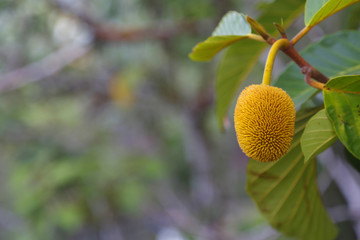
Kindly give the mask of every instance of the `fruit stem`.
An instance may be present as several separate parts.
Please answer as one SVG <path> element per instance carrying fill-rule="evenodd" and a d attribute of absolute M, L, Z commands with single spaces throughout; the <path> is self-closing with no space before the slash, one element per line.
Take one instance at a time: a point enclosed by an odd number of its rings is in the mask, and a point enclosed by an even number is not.
<path fill-rule="evenodd" d="M 263 79 L 262 83 L 270 86 L 271 80 L 272 71 L 275 59 L 277 53 L 280 49 L 284 49 L 288 48 L 289 44 L 289 40 L 284 38 L 278 40 L 273 44 L 272 45 L 267 58 L 264 71 Z"/>

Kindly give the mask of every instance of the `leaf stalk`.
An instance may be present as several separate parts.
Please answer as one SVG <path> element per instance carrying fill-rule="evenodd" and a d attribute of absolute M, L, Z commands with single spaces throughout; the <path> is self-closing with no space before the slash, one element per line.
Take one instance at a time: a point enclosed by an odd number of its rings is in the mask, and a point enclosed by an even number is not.
<path fill-rule="evenodd" d="M 304 36 L 313 28 L 311 27 L 307 26 L 305 27 L 292 38 L 290 42 L 292 46 L 293 45 L 294 45 Z"/>
<path fill-rule="evenodd" d="M 312 68 L 310 67 L 304 66 L 306 67 L 301 68 L 302 73 L 305 74 L 305 82 L 309 85 L 315 88 L 322 90 L 325 88 L 325 84 L 323 83 L 321 83 L 312 79 L 311 76 Z"/>

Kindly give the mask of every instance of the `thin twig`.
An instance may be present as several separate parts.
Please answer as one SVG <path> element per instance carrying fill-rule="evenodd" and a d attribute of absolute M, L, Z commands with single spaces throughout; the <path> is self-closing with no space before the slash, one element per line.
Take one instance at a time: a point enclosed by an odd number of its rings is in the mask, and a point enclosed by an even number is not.
<path fill-rule="evenodd" d="M 77 19 L 86 24 L 93 30 L 95 40 L 110 42 L 139 41 L 151 39 L 157 39 L 164 40 L 172 38 L 185 32 L 196 32 L 197 25 L 199 24 L 198 21 L 188 21 L 180 22 L 169 24 L 163 25 L 165 24 L 158 24 L 155 26 L 151 26 L 140 28 L 124 29 L 114 26 L 110 26 L 104 23 L 100 20 L 95 18 L 82 10 L 79 11 L 59 0 L 49 0 L 50 4 L 61 11 Z"/>
<path fill-rule="evenodd" d="M 41 60 L 37 62 L 33 63 L 0 76 L 0 92 L 15 89 L 23 86 L 30 83 L 41 80 L 54 74 L 61 70 L 65 67 L 76 60 L 88 53 L 91 48 L 90 46 L 81 46 L 78 44 L 71 44 L 60 49 Z"/>

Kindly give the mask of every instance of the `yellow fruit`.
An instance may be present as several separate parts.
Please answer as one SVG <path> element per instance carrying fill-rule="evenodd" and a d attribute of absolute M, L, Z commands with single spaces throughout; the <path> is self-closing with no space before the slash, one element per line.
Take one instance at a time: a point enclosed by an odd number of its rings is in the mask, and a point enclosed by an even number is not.
<path fill-rule="evenodd" d="M 261 162 L 268 162 L 275 161 L 285 155 L 289 148 L 293 138 L 295 122 L 295 107 L 293 101 L 283 89 L 263 84 L 259 85 L 251 85 L 245 88 L 238 97 L 234 115 L 235 128 L 239 145 L 245 154 L 250 157 Z"/>

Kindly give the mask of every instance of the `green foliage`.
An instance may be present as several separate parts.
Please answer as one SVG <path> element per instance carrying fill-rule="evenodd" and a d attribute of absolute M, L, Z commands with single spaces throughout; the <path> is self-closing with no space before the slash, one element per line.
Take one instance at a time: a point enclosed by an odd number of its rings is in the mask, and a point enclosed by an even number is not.
<path fill-rule="evenodd" d="M 360 32 L 356 31 L 339 31 L 341 32 L 326 36 L 318 42 L 311 45 L 299 53 L 307 60 L 307 61 L 327 76 L 334 77 L 349 74 L 360 74 L 360 43 L 358 40 L 360 37 Z M 300 71 L 298 66 L 291 62 L 279 77 L 275 84 L 277 86 L 287 91 L 287 92 L 292 98 L 296 106 L 299 107 L 315 94 L 319 91 L 318 90 L 307 85 L 304 81 L 304 76 Z"/>
<path fill-rule="evenodd" d="M 356 157 L 360 159 L 360 83 L 360 75 L 354 76 L 344 76 L 331 79 L 326 85 L 326 87 L 323 91 L 324 96 L 325 108 L 328 115 L 333 124 L 336 133 L 340 140 L 351 153 Z"/>
<path fill-rule="evenodd" d="M 200 43 L 195 46 L 192 52 L 189 56 L 192 60 L 199 61 L 206 61 L 210 60 L 220 51 L 227 46 L 240 40 L 248 37 L 251 32 L 251 27 L 247 22 L 244 15 L 240 13 L 234 11 L 230 11 L 224 16 L 212 34 L 212 36 Z"/>
<path fill-rule="evenodd" d="M 302 151 L 304 155 L 304 161 L 306 162 L 312 159 L 320 153 L 322 152 L 334 143 L 338 139 L 334 131 L 331 123 L 326 114 L 325 109 L 321 110 L 310 119 L 306 125 L 304 132 L 301 138 L 301 145 Z"/>
<path fill-rule="evenodd" d="M 311 27 L 317 24 L 326 18 L 343 9 L 357 2 L 359 2 L 359 0 L 327 0 L 323 1 L 315 0 L 307 0 L 305 7 L 305 16 L 304 18 L 306 26 Z"/>
<path fill-rule="evenodd" d="M 230 46 L 227 50 L 218 68 L 217 77 L 215 85 L 216 95 L 216 113 L 219 126 L 221 129 L 223 126 L 223 121 L 227 114 L 228 109 L 233 99 L 241 85 L 252 69 L 256 63 L 262 51 L 261 49 L 266 45 L 260 42 L 256 42 L 253 40 L 245 39 Z"/>
<path fill-rule="evenodd" d="M 301 150 L 300 143 L 300 139 L 307 122 L 318 110 L 315 109 L 298 113 L 295 128 L 295 135 L 290 149 L 286 155 L 276 162 L 270 163 L 260 163 L 251 159 L 248 166 L 247 191 L 256 203 L 259 209 L 265 216 L 273 227 L 290 236 L 309 240 L 332 239 L 337 235 L 337 230 L 335 226 L 331 221 L 324 208 L 317 188 L 316 179 L 316 170 L 314 158 L 304 164 L 304 156 Z"/>
<path fill-rule="evenodd" d="M 359 126 L 358 109 L 358 81 L 356 77 L 343 78 L 351 86 L 347 86 L 334 78 L 348 74 L 360 74 L 360 51 L 358 31 L 341 32 L 324 38 L 300 53 L 304 58 L 332 79 L 323 91 L 326 109 L 316 113 L 320 108 L 298 112 L 295 138 L 289 153 L 276 163 L 262 164 L 250 160 L 246 177 L 246 158 L 241 158 L 232 131 L 222 135 L 215 126 L 226 118 L 229 107 L 247 76 L 256 75 L 257 79 L 246 79 L 250 83 L 259 82 L 261 71 L 257 62 L 267 44 L 259 41 L 242 14 L 232 11 L 225 15 L 231 9 L 246 13 L 251 12 L 270 34 L 276 35 L 273 21 L 287 29 L 304 10 L 305 0 L 260 0 L 261 9 L 242 0 L 165 0 L 110 1 L 94 0 L 86 2 L 58 0 L 1 0 L 0 5 L 0 54 L 0 83 L 10 75 L 18 82 L 30 82 L 38 76 L 51 76 L 38 82 L 7 92 L 1 92 L 0 115 L 0 239 L 29 240 L 52 240 L 105 238 L 146 240 L 158 239 L 161 231 L 170 227 L 181 233 L 184 239 L 208 238 L 255 239 L 265 233 L 267 238 L 285 239 L 282 233 L 304 239 L 328 240 L 336 236 L 336 228 L 325 212 L 321 197 L 327 202 L 334 199 L 316 189 L 316 170 L 323 170 L 316 165 L 316 155 L 327 147 L 329 137 L 322 130 L 341 140 L 352 153 L 346 152 L 348 158 L 359 170 L 358 137 Z M 290 93 L 298 108 L 307 109 L 324 104 L 317 90 L 306 85 L 298 67 L 290 64 L 276 83 Z M 307 0 L 305 17 L 307 29 L 355 1 Z M 188 51 L 199 41 L 203 40 L 190 56 L 195 60 L 207 61 L 226 48 L 217 73 L 215 92 L 216 114 L 212 112 L 213 94 L 211 80 L 215 75 L 210 63 L 194 64 L 188 60 Z M 63 66 L 63 57 L 56 58 L 59 48 L 85 43 L 92 50 L 76 61 Z M 287 33 L 289 38 L 303 27 L 302 16 Z M 323 22 L 317 30 L 336 31 L 339 26 Z M 247 189 L 260 211 L 249 201 L 244 188 L 248 176 Z M 332 17 L 340 25 L 344 19 L 344 14 Z M 203 34 L 211 31 L 225 14 L 210 38 Z M 270 228 L 267 221 L 280 232 L 268 234 Z M 308 40 L 314 40 L 318 32 L 314 29 Z M 108 41 L 107 36 L 120 38 Z M 65 3 L 57 6 L 49 2 Z M 51 68 L 41 67 L 44 62 Z M 22 71 L 35 67 L 34 71 Z"/>
<path fill-rule="evenodd" d="M 203 61 L 210 60 L 214 55 L 225 47 L 230 45 L 221 62 L 218 71 L 216 83 L 216 95 L 217 99 L 216 108 L 216 113 L 220 127 L 222 128 L 224 118 L 231 103 L 241 84 L 253 68 L 260 55 L 264 49 L 265 45 L 251 40 L 247 40 L 245 36 L 249 34 L 249 24 L 244 21 L 243 15 L 235 12 L 229 12 L 222 20 L 217 27 L 210 38 L 194 47 L 193 51 L 189 56 L 194 60 Z M 273 28 L 272 23 L 282 21 L 286 27 L 292 22 L 303 7 L 303 1 L 297 0 L 286 1 L 284 0 L 277 0 L 268 6 L 259 18 L 259 22 L 269 29 Z M 239 23 L 233 24 L 233 19 L 238 19 Z M 234 36 L 234 34 L 239 35 L 241 36 Z"/>
<path fill-rule="evenodd" d="M 305 83 L 304 77 L 298 66 L 308 66 L 299 58 L 292 56 L 293 60 L 298 64 L 290 63 L 279 77 L 275 85 L 287 91 L 298 109 L 306 109 L 310 101 L 318 101 L 318 106 L 325 104 L 325 109 L 318 111 L 319 107 L 310 111 L 298 110 L 297 115 L 294 140 L 287 154 L 278 161 L 271 163 L 260 163 L 251 159 L 248 165 L 247 182 L 247 191 L 272 226 L 286 235 L 303 239 L 323 240 L 336 238 L 338 230 L 327 214 L 318 191 L 316 181 L 316 156 L 328 148 L 339 138 L 351 154 L 360 159 L 360 76 L 343 76 L 351 74 L 360 74 L 360 58 L 359 31 L 340 31 L 332 35 L 327 36 L 303 50 L 300 55 L 323 74 L 330 77 L 330 81 L 323 85 L 319 84 L 317 88 L 323 87 L 324 102 L 318 98 L 319 90 Z M 229 46 L 219 66 L 216 84 L 216 108 L 218 121 L 222 124 L 228 108 L 241 84 L 251 71 L 264 47 L 263 43 L 254 41 L 256 38 L 236 38 L 230 35 L 225 37 L 222 42 L 210 41 L 211 37 L 203 43 L 198 44 L 205 50 L 204 44 L 208 41 L 208 55 L 202 53 L 206 60 L 210 59 L 219 49 Z M 358 0 L 335 1 L 307 0 L 305 7 L 305 22 L 306 28 L 297 35 L 291 42 L 295 44 L 309 30 L 323 20 L 346 7 L 358 2 Z M 302 7 L 302 3 L 295 1 L 283 1 L 279 0 L 267 5 L 267 11 L 257 19 L 268 31 L 272 26 L 273 22 L 278 22 L 279 15 L 283 18 L 285 27 L 291 22 Z M 241 29 L 247 27 L 243 19 L 237 23 L 240 27 L 228 21 L 226 27 L 228 32 L 237 32 L 231 27 Z"/>
<path fill-rule="evenodd" d="M 223 121 L 232 102 L 241 85 L 252 69 L 266 46 L 265 44 L 245 39 L 232 45 L 227 49 L 225 54 L 220 63 L 217 75 L 216 84 L 216 113 L 219 124 L 222 128 L 223 124 Z M 272 33 L 275 33 L 273 22 L 283 22 L 285 27 L 289 26 L 302 10 L 304 2 L 301 0 L 277 0 L 267 6 L 266 10 L 259 16 L 258 20 L 266 29 Z"/>

